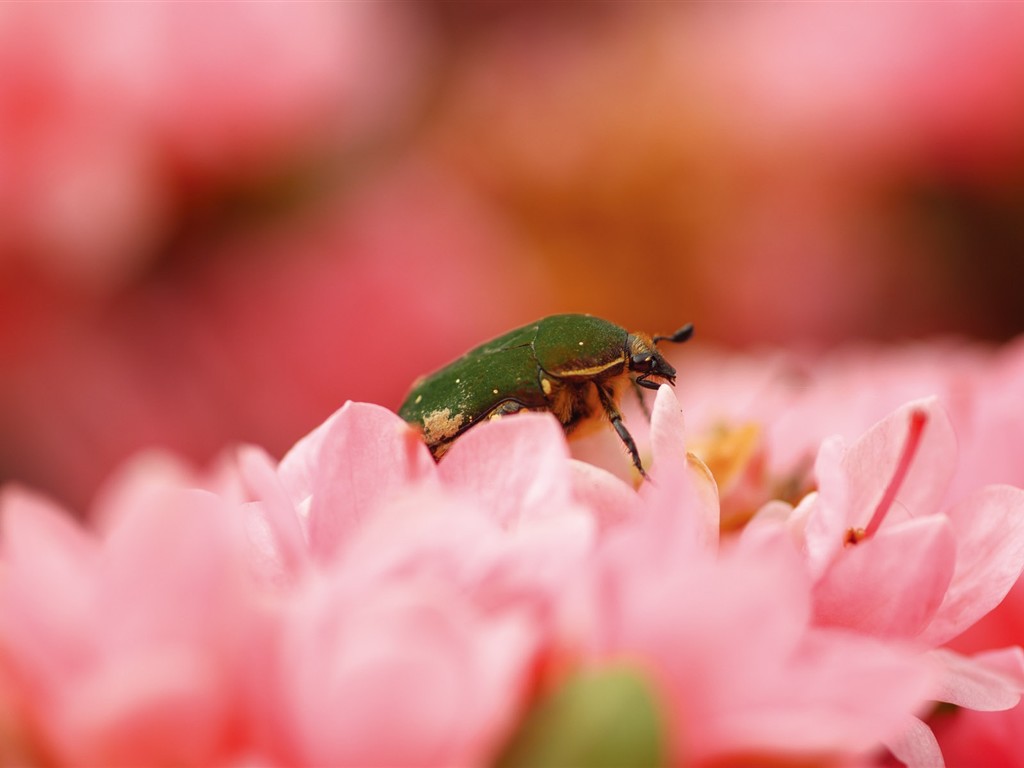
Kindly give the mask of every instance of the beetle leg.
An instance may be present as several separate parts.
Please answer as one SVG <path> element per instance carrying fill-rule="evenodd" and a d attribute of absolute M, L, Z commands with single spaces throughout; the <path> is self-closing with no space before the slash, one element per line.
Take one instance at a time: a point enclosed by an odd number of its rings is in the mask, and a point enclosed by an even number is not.
<path fill-rule="evenodd" d="M 643 478 L 647 480 L 647 475 L 642 465 L 635 442 L 623 423 L 622 417 L 614 401 L 613 393 L 601 385 L 595 383 L 601 403 L 612 425 L 629 452 L 634 465 Z"/>
<path fill-rule="evenodd" d="M 648 422 L 651 420 L 651 414 L 643 395 L 643 389 L 634 377 L 630 379 L 633 390 L 636 394 L 638 400 L 642 411 Z"/>

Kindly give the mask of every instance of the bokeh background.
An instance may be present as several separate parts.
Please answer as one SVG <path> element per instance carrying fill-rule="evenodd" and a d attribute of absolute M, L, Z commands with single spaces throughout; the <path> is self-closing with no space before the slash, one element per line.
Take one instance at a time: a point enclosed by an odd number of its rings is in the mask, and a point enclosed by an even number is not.
<path fill-rule="evenodd" d="M 162 445 L 202 464 L 231 442 L 254 441 L 278 455 L 348 398 L 397 407 L 412 379 L 498 332 L 555 311 L 586 311 L 632 328 L 664 333 L 692 320 L 703 344 L 745 349 L 778 346 L 817 352 L 849 343 L 947 336 L 1001 343 L 1024 331 L 1024 5 L 1005 3 L 534 3 L 427 0 L 379 3 L 0 4 L 0 479 L 28 483 L 81 510 L 113 467 L 140 448 Z"/>

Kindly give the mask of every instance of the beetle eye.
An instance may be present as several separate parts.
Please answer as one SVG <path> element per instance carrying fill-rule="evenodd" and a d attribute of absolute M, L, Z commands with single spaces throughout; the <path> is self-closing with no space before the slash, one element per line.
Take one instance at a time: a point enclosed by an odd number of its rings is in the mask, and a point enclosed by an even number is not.
<path fill-rule="evenodd" d="M 645 371 L 652 369 L 653 357 L 652 353 L 641 353 L 643 354 L 634 355 L 631 360 L 633 370 Z"/>

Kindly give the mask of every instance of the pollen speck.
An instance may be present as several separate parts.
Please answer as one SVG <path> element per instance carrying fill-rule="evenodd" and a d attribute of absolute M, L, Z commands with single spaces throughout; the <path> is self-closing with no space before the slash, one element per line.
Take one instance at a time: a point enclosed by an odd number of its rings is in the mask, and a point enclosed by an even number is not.
<path fill-rule="evenodd" d="M 414 402 L 417 404 L 421 402 L 423 397 L 421 393 L 419 396 L 418 394 Z"/>
<path fill-rule="evenodd" d="M 499 390 L 497 389 L 493 389 L 492 392 L 494 394 L 498 394 Z"/>
<path fill-rule="evenodd" d="M 541 383 L 542 389 L 545 395 L 550 395 L 552 388 L 551 381 L 545 378 L 541 378 Z"/>
<path fill-rule="evenodd" d="M 584 341 L 579 341 L 578 344 L 580 346 L 584 346 Z"/>
<path fill-rule="evenodd" d="M 458 414 L 453 416 L 450 409 L 435 410 L 423 418 L 424 436 L 428 444 L 431 444 L 445 440 L 454 436 L 462 425 L 465 419 L 463 414 Z"/>

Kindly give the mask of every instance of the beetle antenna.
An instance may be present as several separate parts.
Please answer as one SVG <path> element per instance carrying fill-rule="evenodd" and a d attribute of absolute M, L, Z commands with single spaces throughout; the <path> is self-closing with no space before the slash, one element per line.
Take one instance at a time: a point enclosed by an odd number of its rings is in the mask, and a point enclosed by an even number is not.
<path fill-rule="evenodd" d="M 693 323 L 688 323 L 669 336 L 665 336 L 661 335 L 652 337 L 655 344 L 661 341 L 668 341 L 674 343 L 681 343 L 690 339 L 693 335 L 694 331 L 694 327 Z"/>

